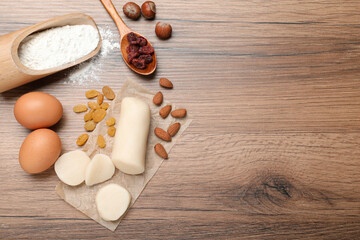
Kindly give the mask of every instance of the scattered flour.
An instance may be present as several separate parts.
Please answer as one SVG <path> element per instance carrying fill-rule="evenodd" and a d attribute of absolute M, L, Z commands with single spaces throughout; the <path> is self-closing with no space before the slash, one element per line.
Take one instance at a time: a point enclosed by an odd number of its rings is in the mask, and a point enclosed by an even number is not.
<path fill-rule="evenodd" d="M 102 28 L 98 27 L 102 38 L 102 46 L 100 51 L 98 55 L 94 56 L 93 58 L 74 67 L 73 67 L 67 75 L 67 79 L 64 82 L 64 84 L 79 85 L 85 85 L 90 83 L 99 82 L 99 78 L 98 74 L 101 72 L 103 63 L 105 58 L 112 52 L 116 49 L 120 49 L 119 36 L 113 33 L 107 25 L 106 27 Z"/>
<path fill-rule="evenodd" d="M 59 66 L 76 60 L 88 54 L 97 47 L 99 40 L 99 36 L 97 30 L 93 27 L 89 25 L 65 25 L 67 26 L 53 28 L 32 34 L 23 40 L 19 48 L 19 57 L 21 62 L 28 68 L 36 70 L 43 70 Z"/>

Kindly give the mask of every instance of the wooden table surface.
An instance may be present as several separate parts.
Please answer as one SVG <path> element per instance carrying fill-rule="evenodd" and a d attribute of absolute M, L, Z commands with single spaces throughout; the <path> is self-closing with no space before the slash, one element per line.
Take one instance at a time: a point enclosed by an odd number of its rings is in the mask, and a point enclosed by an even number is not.
<path fill-rule="evenodd" d="M 301 1 L 281 0 L 277 1 L 257 0 L 251 1 L 229 0 L 220 1 L 202 0 L 156 0 L 158 12 L 155 21 L 135 21 L 124 19 L 130 27 L 148 37 L 155 47 L 158 58 L 158 69 L 154 77 L 144 78 L 132 73 L 124 64 L 118 50 L 109 54 L 99 76 L 100 82 L 90 82 L 83 86 L 65 84 L 67 71 L 0 94 L 1 107 L 0 134 L 1 138 L 0 157 L 0 239 L 7 239 L 263 239 L 355 239 L 360 236 L 360 29 L 360 1 L 333 1 L 325 0 Z M 165 76 L 174 82 L 176 89 L 164 92 L 167 99 L 188 109 L 194 120 L 170 154 L 170 159 L 164 163 L 115 232 L 111 232 L 68 205 L 56 195 L 54 188 L 58 181 L 53 168 L 38 176 L 31 176 L 22 171 L 18 163 L 18 149 L 29 131 L 20 126 L 13 117 L 13 105 L 18 97 L 29 91 L 42 91 L 55 95 L 64 105 L 64 117 L 55 127 L 63 142 L 63 152 L 72 150 L 77 136 L 82 133 L 81 119 L 72 113 L 72 106 L 84 101 L 83 92 L 87 89 L 98 89 L 108 84 L 118 91 L 129 76 L 153 91 L 159 91 L 158 79 Z M 60 1 L 20 0 L 1 0 L 0 5 L 0 35 L 59 15 L 81 11 L 92 16 L 100 27 L 109 26 L 113 34 L 118 34 L 114 24 L 99 1 L 64 0 Z M 154 26 L 157 21 L 172 23 L 174 36 L 168 41 L 159 41 L 154 34 Z M 116 6 L 120 11 L 125 1 L 114 0 Z"/>

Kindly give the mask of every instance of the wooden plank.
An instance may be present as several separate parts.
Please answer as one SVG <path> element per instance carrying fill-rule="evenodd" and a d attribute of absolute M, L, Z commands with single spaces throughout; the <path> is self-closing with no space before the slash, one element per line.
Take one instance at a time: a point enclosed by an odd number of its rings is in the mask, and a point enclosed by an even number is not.
<path fill-rule="evenodd" d="M 86 86 L 64 84 L 72 69 L 7 92 L 0 95 L 0 108 L 2 115 L 0 134 L 3 140 L 0 149 L 0 239 L 32 238 L 37 239 L 61 238 L 70 239 L 90 238 L 157 239 L 355 239 L 360 235 L 359 189 L 360 185 L 360 141 L 359 26 L 359 1 L 293 1 L 289 0 L 271 1 L 257 0 L 249 1 L 229 0 L 217 2 L 206 0 L 188 1 L 157 0 L 158 11 L 156 21 L 132 21 L 125 19 L 129 27 L 147 36 L 157 49 L 158 71 L 150 78 L 140 77 L 129 71 L 121 59 L 120 52 L 113 52 L 106 57 L 99 73 L 99 82 L 89 80 Z M 99 89 L 104 85 L 109 85 L 118 91 L 127 78 L 132 78 L 155 92 L 160 90 L 157 82 L 161 76 L 172 80 L 175 86 L 174 91 L 163 90 L 164 96 L 178 106 L 186 107 L 195 120 L 169 155 L 170 159 L 165 162 L 116 231 L 112 233 L 63 202 L 54 191 L 57 180 L 53 168 L 37 176 L 29 176 L 21 170 L 17 159 L 18 149 L 29 131 L 20 126 L 13 117 L 12 108 L 17 98 L 28 91 L 42 91 L 55 95 L 64 105 L 64 118 L 54 127 L 63 141 L 63 152 L 74 149 L 76 137 L 82 133 L 82 119 L 71 111 L 75 104 L 84 102 L 84 89 Z M 4 34 L 58 15 L 75 12 L 83 12 L 92 16 L 100 27 L 107 27 L 117 35 L 115 26 L 99 1 L 79 1 L 1 0 L 0 5 L 0 34 Z M 168 41 L 159 41 L 153 32 L 157 20 L 172 23 L 174 36 Z M 114 1 L 115 6 L 120 10 L 124 1 Z"/>

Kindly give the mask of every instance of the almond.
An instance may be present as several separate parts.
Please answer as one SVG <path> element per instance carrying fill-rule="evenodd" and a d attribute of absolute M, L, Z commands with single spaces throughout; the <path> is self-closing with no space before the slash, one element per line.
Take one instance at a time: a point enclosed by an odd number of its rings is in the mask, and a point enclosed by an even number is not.
<path fill-rule="evenodd" d="M 84 120 L 85 122 L 89 121 L 93 119 L 93 115 L 94 111 L 92 108 L 89 112 L 84 115 Z"/>
<path fill-rule="evenodd" d="M 176 134 L 179 130 L 181 126 L 181 124 L 179 123 L 175 123 L 170 126 L 169 127 L 167 131 L 170 136 L 172 137 L 176 135 Z"/>
<path fill-rule="evenodd" d="M 96 90 L 90 90 L 86 92 L 85 95 L 88 99 L 91 99 L 97 97 L 99 94 L 100 93 Z"/>
<path fill-rule="evenodd" d="M 165 119 L 169 114 L 171 111 L 172 107 L 171 105 L 167 105 L 163 107 L 159 112 L 160 116 Z"/>
<path fill-rule="evenodd" d="M 101 109 L 107 110 L 109 108 L 109 104 L 105 102 L 103 102 L 100 107 L 101 107 Z"/>
<path fill-rule="evenodd" d="M 93 120 L 96 124 L 97 123 L 103 120 L 106 115 L 106 110 L 102 109 L 99 109 L 95 110 L 95 111 L 93 115 Z"/>
<path fill-rule="evenodd" d="M 88 107 L 95 110 L 98 109 L 100 109 L 100 105 L 96 102 L 88 102 Z"/>
<path fill-rule="evenodd" d="M 106 145 L 106 143 L 104 137 L 102 135 L 98 135 L 97 139 L 97 143 L 100 148 L 104 148 Z"/>
<path fill-rule="evenodd" d="M 112 126 L 108 128 L 107 132 L 109 136 L 113 137 L 114 136 L 116 132 L 116 128 L 113 126 Z"/>
<path fill-rule="evenodd" d="M 154 146 L 155 151 L 157 154 L 158 155 L 164 159 L 168 159 L 168 155 L 162 144 L 159 143 Z"/>
<path fill-rule="evenodd" d="M 158 127 L 157 126 L 154 130 L 155 135 L 161 139 L 165 141 L 170 142 L 171 140 L 171 136 L 168 134 L 170 133 L 168 133 L 162 129 Z"/>
<path fill-rule="evenodd" d="M 87 106 L 82 104 L 79 104 L 73 107 L 73 111 L 76 113 L 86 112 L 88 110 Z"/>
<path fill-rule="evenodd" d="M 88 121 L 87 121 L 84 126 L 85 130 L 89 132 L 91 132 L 95 129 L 96 125 L 96 123 L 92 120 Z"/>
<path fill-rule="evenodd" d="M 102 91 L 104 95 L 107 99 L 112 100 L 115 98 L 115 94 L 112 89 L 108 86 L 104 86 L 102 89 Z"/>
<path fill-rule="evenodd" d="M 165 88 L 172 89 L 173 87 L 173 85 L 171 81 L 166 78 L 161 78 L 159 81 L 160 86 L 164 87 Z"/>
<path fill-rule="evenodd" d="M 181 118 L 185 117 L 187 112 L 186 109 L 178 109 L 176 110 L 175 110 L 171 112 L 171 116 L 175 118 Z"/>
<path fill-rule="evenodd" d="M 97 97 L 97 102 L 100 106 L 103 102 L 104 96 L 103 94 L 99 94 Z"/>
<path fill-rule="evenodd" d="M 106 125 L 110 127 L 111 126 L 115 125 L 115 121 L 116 122 L 115 118 L 111 117 L 108 119 L 107 118 Z"/>
<path fill-rule="evenodd" d="M 89 137 L 89 135 L 85 133 L 85 134 L 80 135 L 77 140 L 76 143 L 78 146 L 83 146 L 87 141 Z"/>
<path fill-rule="evenodd" d="M 153 103 L 156 105 L 161 105 L 163 101 L 163 95 L 161 91 L 159 91 L 153 98 Z"/>

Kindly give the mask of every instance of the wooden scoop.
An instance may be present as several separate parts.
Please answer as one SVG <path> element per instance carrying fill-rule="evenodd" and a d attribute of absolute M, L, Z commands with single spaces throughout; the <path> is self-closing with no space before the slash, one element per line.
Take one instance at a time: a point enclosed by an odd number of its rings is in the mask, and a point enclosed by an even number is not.
<path fill-rule="evenodd" d="M 80 13 L 74 13 L 61 16 L 30 26 L 8 34 L 0 36 L 0 93 L 41 78 L 73 66 L 89 59 L 98 53 L 101 47 L 101 36 L 95 22 L 90 16 Z M 91 25 L 99 32 L 99 43 L 95 49 L 87 55 L 72 62 L 67 63 L 60 66 L 43 70 L 35 70 L 28 68 L 21 63 L 18 54 L 18 49 L 20 44 L 25 38 L 33 33 L 55 27 L 65 26 L 66 25 Z"/>
<path fill-rule="evenodd" d="M 156 58 L 155 51 L 152 56 L 154 61 L 147 65 L 148 66 L 144 69 L 139 69 L 137 68 L 128 61 L 128 54 L 126 51 L 126 49 L 129 44 L 126 36 L 131 32 L 133 32 L 139 36 L 143 37 L 147 40 L 147 44 L 151 46 L 150 42 L 143 36 L 140 34 L 131 30 L 124 22 L 119 15 L 114 6 L 111 0 L 100 0 L 104 6 L 107 11 L 110 15 L 114 21 L 120 33 L 120 41 L 122 57 L 123 57 L 124 61 L 129 68 L 135 72 L 142 75 L 149 75 L 153 73 L 155 71 L 156 67 Z"/>

